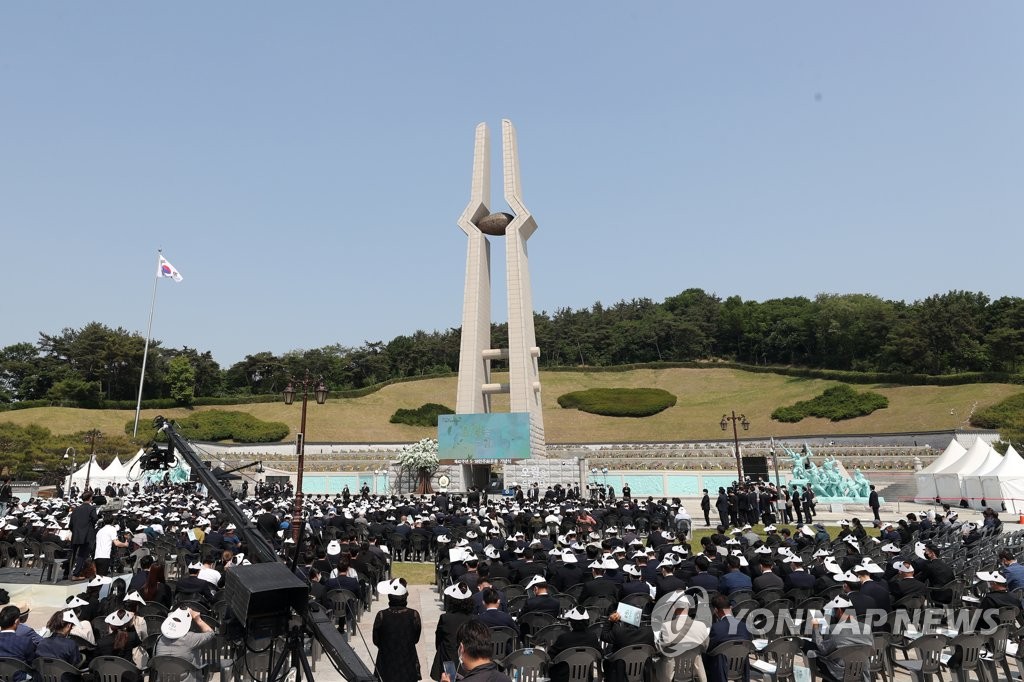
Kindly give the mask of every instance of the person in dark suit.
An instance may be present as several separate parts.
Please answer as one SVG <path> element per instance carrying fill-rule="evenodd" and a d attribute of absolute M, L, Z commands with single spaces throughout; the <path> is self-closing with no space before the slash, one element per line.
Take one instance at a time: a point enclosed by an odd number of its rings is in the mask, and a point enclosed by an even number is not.
<path fill-rule="evenodd" d="M 954 574 L 951 566 L 944 560 L 939 557 L 938 547 L 930 543 L 925 546 L 924 552 L 926 560 L 920 572 L 921 578 L 933 591 L 932 596 L 935 601 L 942 604 L 950 604 L 952 600 L 952 590 L 936 590 L 936 588 L 946 585 L 954 580 Z"/>
<path fill-rule="evenodd" d="M 600 643 L 596 634 L 589 630 L 589 617 L 584 609 L 577 607 L 565 613 L 564 618 L 570 626 L 570 632 L 564 633 L 555 640 L 547 651 L 549 657 L 552 661 L 565 650 L 580 647 L 588 647 L 600 651 Z M 561 663 L 549 667 L 549 677 L 551 682 L 569 682 L 569 664 Z"/>
<path fill-rule="evenodd" d="M 873 513 L 875 525 L 879 525 L 881 521 L 879 512 L 880 508 L 879 498 L 874 485 L 870 485 L 870 492 L 868 501 L 868 505 Z"/>
<path fill-rule="evenodd" d="M 617 569 L 617 563 L 610 557 L 606 559 L 598 559 L 590 564 L 593 574 L 593 578 L 585 583 L 581 595 L 580 601 L 584 602 L 588 599 L 597 596 L 605 596 L 617 601 L 619 596 L 620 589 L 616 582 L 605 576 L 605 569 L 613 570 L 613 564 Z"/>
<path fill-rule="evenodd" d="M 723 527 L 728 527 L 730 524 L 730 510 L 729 499 L 724 488 L 720 487 L 716 503 L 716 509 L 720 517 L 720 522 Z"/>
<path fill-rule="evenodd" d="M 431 667 L 430 678 L 438 682 L 443 672 L 443 661 L 458 661 L 459 650 L 458 633 L 463 624 L 474 619 L 472 593 L 463 585 L 454 585 L 444 590 L 445 601 L 447 606 L 445 612 L 440 615 L 435 633 L 435 643 L 436 653 Z"/>
<path fill-rule="evenodd" d="M 982 600 L 980 605 L 983 612 L 989 609 L 997 609 L 1005 607 L 1014 607 L 1020 610 L 1024 608 L 1020 599 L 1008 591 L 1008 579 L 1002 574 L 997 572 L 989 573 L 979 572 L 976 577 L 989 583 L 989 591 Z"/>
<path fill-rule="evenodd" d="M 894 604 L 907 597 L 918 596 L 927 597 L 927 586 L 921 581 L 915 578 L 915 571 L 913 565 L 907 562 L 897 561 L 894 566 L 898 572 L 898 577 L 894 580 L 890 582 L 890 590 L 891 598 Z"/>
<path fill-rule="evenodd" d="M 726 558 L 726 564 L 727 572 L 721 578 L 719 582 L 719 590 L 723 595 L 727 595 L 735 591 L 748 590 L 752 590 L 752 581 L 748 575 L 740 571 L 742 563 L 739 556 L 730 556 Z"/>
<path fill-rule="evenodd" d="M 759 561 L 761 569 L 761 574 L 753 580 L 753 587 L 755 594 L 770 589 L 783 590 L 785 587 L 784 581 L 780 576 L 773 572 L 774 562 L 770 554 L 763 554 Z"/>
<path fill-rule="evenodd" d="M 709 654 L 720 644 L 731 641 L 751 641 L 752 637 L 745 624 L 733 616 L 727 595 L 718 594 L 712 600 L 711 605 L 718 619 L 712 625 L 709 632 L 708 653 L 703 655 L 703 660 L 708 682 L 726 682 L 726 663 L 723 656 Z M 749 672 L 745 679 L 749 679 Z"/>
<path fill-rule="evenodd" d="M 16 658 L 30 666 L 36 657 L 36 646 L 30 638 L 17 635 L 16 631 L 20 618 L 20 610 L 18 606 L 6 605 L 0 612 L 0 657 Z"/>
<path fill-rule="evenodd" d="M 790 565 L 792 569 L 785 577 L 784 582 L 786 589 L 799 589 L 814 590 L 816 581 L 814 576 L 804 570 L 803 561 L 799 556 L 791 556 L 783 560 Z"/>
<path fill-rule="evenodd" d="M 706 527 L 710 527 L 710 514 L 711 504 L 708 489 L 703 489 L 700 505 L 705 521 Z"/>
<path fill-rule="evenodd" d="M 71 558 L 67 564 L 72 573 L 72 577 L 78 580 L 83 579 L 81 573 L 87 560 L 94 551 L 98 516 L 96 508 L 92 503 L 93 494 L 87 490 L 82 496 L 82 503 L 73 510 L 70 517 L 70 528 L 72 533 L 71 544 Z M 69 579 L 66 571 L 63 579 Z"/>
<path fill-rule="evenodd" d="M 130 582 L 127 588 L 127 592 L 140 591 L 145 584 L 149 573 L 149 569 L 153 564 L 155 560 L 152 555 L 144 555 L 139 561 L 139 565 L 138 570 L 134 573 Z"/>
<path fill-rule="evenodd" d="M 706 555 L 698 555 L 694 560 L 694 567 L 698 572 L 688 580 L 689 587 L 699 587 L 709 592 L 718 590 L 718 578 L 708 572 L 711 566 L 711 562 Z M 658 587 L 658 598 L 674 590 L 669 589 L 663 593 L 661 584 L 659 582 Z"/>
<path fill-rule="evenodd" d="M 482 613 L 478 614 L 478 618 L 490 628 L 501 627 L 507 627 L 517 631 L 519 627 L 515 620 L 507 613 L 501 610 L 501 597 L 498 591 L 490 587 L 480 591 L 484 609 Z"/>
<path fill-rule="evenodd" d="M 531 612 L 547 613 L 556 618 L 560 615 L 560 606 L 558 601 L 548 593 L 548 585 L 542 576 L 535 576 L 526 587 L 528 594 L 531 590 L 534 594 L 527 599 L 520 613 L 521 616 Z M 530 634 L 529 625 L 523 622 L 520 626 L 521 636 L 525 638 Z"/>
<path fill-rule="evenodd" d="M 627 646 L 639 644 L 655 646 L 653 629 L 648 625 L 637 627 L 621 621 L 620 614 L 616 611 L 611 614 L 602 629 L 600 639 L 609 645 L 609 652 L 614 653 Z M 605 682 L 627 682 L 623 663 L 614 664 L 605 660 Z"/>

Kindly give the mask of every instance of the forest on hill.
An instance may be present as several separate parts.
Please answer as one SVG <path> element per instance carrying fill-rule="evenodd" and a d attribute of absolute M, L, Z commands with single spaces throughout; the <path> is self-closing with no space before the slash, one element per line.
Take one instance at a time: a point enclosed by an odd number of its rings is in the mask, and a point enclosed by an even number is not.
<path fill-rule="evenodd" d="M 638 299 L 580 309 L 565 308 L 534 314 L 541 368 L 570 367 L 596 368 L 623 365 L 722 360 L 748 365 L 878 373 L 899 376 L 986 373 L 986 380 L 1014 380 L 1024 360 L 1024 299 L 1016 297 L 991 298 L 982 292 L 952 291 L 910 303 L 864 294 L 821 294 L 813 299 L 798 297 L 755 301 L 733 296 L 724 299 L 700 289 L 689 289 L 660 302 Z M 460 330 L 453 328 L 428 332 L 420 330 L 388 340 L 366 341 L 356 348 L 339 344 L 278 354 L 261 350 L 224 369 L 208 350 L 165 348 L 158 339 L 151 342 L 144 397 L 186 406 L 199 398 L 249 399 L 279 394 L 290 378 L 308 373 L 322 377 L 331 391 L 361 389 L 387 381 L 453 372 L 458 368 Z M 69 328 L 0 349 L 0 406 L 57 405 L 134 407 L 145 340 L 140 334 L 93 321 L 79 329 Z M 507 325 L 493 324 L 493 347 L 507 346 Z"/>

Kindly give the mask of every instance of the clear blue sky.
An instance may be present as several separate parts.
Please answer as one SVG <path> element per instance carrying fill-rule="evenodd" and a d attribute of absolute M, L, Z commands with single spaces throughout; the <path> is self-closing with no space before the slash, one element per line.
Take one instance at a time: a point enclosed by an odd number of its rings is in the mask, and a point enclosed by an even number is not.
<path fill-rule="evenodd" d="M 530 242 L 535 309 L 550 311 L 638 297 L 660 300 L 690 287 L 752 299 L 858 291 L 909 301 L 957 288 L 1020 296 L 1024 185 L 1024 4 L 1011 3 L 683 3 L 443 2 L 2 3 L 0 10 L 0 346 L 95 320 L 145 333 L 158 246 L 185 277 L 183 284 L 161 281 L 153 333 L 167 345 L 211 350 L 224 367 L 250 353 L 346 344 L 459 325 L 466 244 L 455 222 L 468 199 L 474 125 L 510 117 L 518 128 L 525 201 L 541 226 Z M 503 297 L 503 245 L 494 246 L 496 296 Z M 494 209 L 500 209 L 500 146 L 495 145 Z"/>

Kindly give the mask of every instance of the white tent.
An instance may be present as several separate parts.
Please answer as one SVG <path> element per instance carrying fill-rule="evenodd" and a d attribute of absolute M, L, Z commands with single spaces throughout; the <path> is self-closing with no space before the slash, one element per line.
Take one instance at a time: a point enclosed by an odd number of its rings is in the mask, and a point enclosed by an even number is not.
<path fill-rule="evenodd" d="M 125 471 L 123 466 L 118 457 L 115 456 L 114 460 L 106 467 L 104 468 L 103 475 L 107 481 L 117 482 L 121 482 L 125 475 Z"/>
<path fill-rule="evenodd" d="M 96 460 L 94 454 L 73 472 L 72 477 L 72 484 L 77 483 L 80 489 L 84 491 L 86 479 L 88 478 L 90 487 L 97 487 L 94 482 L 96 478 L 103 470 Z M 90 470 L 90 460 L 92 465 Z"/>
<path fill-rule="evenodd" d="M 968 475 L 980 467 L 987 457 L 991 447 L 984 439 L 978 438 L 962 457 L 940 471 L 934 474 L 937 496 L 945 503 L 956 505 L 962 498 L 962 486 L 961 481 L 964 475 Z"/>
<path fill-rule="evenodd" d="M 1013 447 L 1009 446 L 1001 462 L 997 467 L 981 477 L 984 496 L 988 505 L 998 511 L 1003 504 L 1007 512 L 1015 515 L 1024 514 L 1024 459 L 1015 451 Z"/>
<path fill-rule="evenodd" d="M 140 450 L 131 458 L 122 465 L 126 476 L 132 476 L 137 477 L 140 471 L 133 469 L 138 461 L 142 456 L 146 450 L 140 448 Z"/>
<path fill-rule="evenodd" d="M 982 500 L 985 496 L 983 491 L 982 476 L 997 468 L 1003 460 L 1003 456 L 990 446 L 989 451 L 984 461 L 973 472 L 962 477 L 962 497 L 967 500 L 970 506 L 977 509 L 983 509 Z"/>
<path fill-rule="evenodd" d="M 915 474 L 917 485 L 917 494 L 914 501 L 933 502 L 938 494 L 934 478 L 934 474 L 953 464 L 965 454 L 967 450 L 954 438 L 940 456 L 928 466 Z"/>

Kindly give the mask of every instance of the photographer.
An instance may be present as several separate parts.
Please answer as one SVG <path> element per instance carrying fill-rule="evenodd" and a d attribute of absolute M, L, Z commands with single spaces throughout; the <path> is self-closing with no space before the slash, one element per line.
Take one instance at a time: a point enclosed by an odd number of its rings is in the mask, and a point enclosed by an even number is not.
<path fill-rule="evenodd" d="M 108 574 L 113 547 L 128 547 L 128 542 L 119 538 L 119 526 L 114 524 L 113 515 L 106 511 L 103 516 L 103 525 L 96 534 L 95 560 L 97 573 L 104 576 Z"/>

